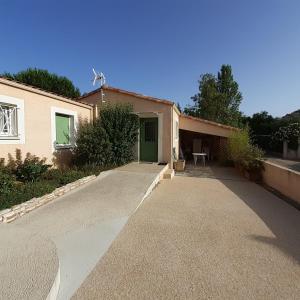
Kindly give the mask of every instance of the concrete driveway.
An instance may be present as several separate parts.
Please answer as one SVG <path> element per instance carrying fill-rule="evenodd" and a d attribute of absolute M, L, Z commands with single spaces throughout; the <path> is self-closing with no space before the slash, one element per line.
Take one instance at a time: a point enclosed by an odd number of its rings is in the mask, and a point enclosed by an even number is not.
<path fill-rule="evenodd" d="M 217 171 L 211 170 L 215 177 L 176 176 L 172 181 L 163 181 L 130 219 L 110 248 L 74 295 L 73 299 L 251 299 L 300 299 L 300 212 L 256 184 L 247 181 L 232 172 L 221 170 Z"/>
<path fill-rule="evenodd" d="M 143 164 L 133 163 L 122 167 L 103 173 L 95 180 L 20 218 L 12 223 L 0 225 L 0 276 L 1 280 L 0 299 L 28 299 L 32 300 L 39 299 L 46 299 L 51 288 L 53 298 L 48 299 L 55 299 L 59 287 L 58 299 L 69 299 L 77 289 L 96 264 L 126 223 L 131 214 L 136 210 L 145 196 L 157 182 L 164 167 L 156 164 Z"/>

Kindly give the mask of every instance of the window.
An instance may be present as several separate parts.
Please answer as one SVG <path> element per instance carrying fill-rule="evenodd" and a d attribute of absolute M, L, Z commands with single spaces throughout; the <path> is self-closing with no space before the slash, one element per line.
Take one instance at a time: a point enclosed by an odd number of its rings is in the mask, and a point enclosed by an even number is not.
<path fill-rule="evenodd" d="M 72 120 L 71 116 L 60 114 L 57 113 L 55 116 L 56 134 L 56 145 L 59 146 L 63 146 L 70 145 L 71 143 L 71 138 L 70 140 L 71 134 L 71 120 Z"/>
<path fill-rule="evenodd" d="M 24 100 L 22 99 L 0 94 L 0 145 L 25 144 L 25 131 L 24 110 Z"/>
<path fill-rule="evenodd" d="M 14 137 L 18 137 L 17 108 L 17 107 L 18 106 L 5 103 L 0 103 L 0 137 L 4 137 L 5 138 L 9 137 L 13 138 Z"/>
<path fill-rule="evenodd" d="M 58 107 L 51 107 L 51 132 L 52 152 L 56 151 L 56 149 L 66 148 L 70 148 L 75 146 L 75 139 L 78 121 L 77 113 L 78 112 Z"/>

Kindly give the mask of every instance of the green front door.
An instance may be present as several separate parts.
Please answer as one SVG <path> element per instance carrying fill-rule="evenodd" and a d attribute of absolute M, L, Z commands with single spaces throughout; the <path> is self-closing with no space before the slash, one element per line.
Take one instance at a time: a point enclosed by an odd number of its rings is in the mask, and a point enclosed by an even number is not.
<path fill-rule="evenodd" d="M 141 118 L 140 121 L 140 161 L 157 162 L 158 160 L 158 119 L 156 118 Z"/>

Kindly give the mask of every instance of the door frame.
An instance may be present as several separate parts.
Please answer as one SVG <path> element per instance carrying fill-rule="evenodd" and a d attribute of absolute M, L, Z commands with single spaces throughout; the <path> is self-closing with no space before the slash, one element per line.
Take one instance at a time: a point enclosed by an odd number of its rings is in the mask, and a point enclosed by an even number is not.
<path fill-rule="evenodd" d="M 158 162 L 158 118 L 156 117 L 153 117 L 149 118 L 140 118 L 140 131 L 144 133 L 140 135 L 140 149 L 139 149 L 141 160 L 145 162 Z M 150 127 L 151 124 L 151 129 L 153 136 L 151 140 L 150 141 L 146 140 L 146 128 L 147 123 Z"/>
<path fill-rule="evenodd" d="M 158 162 L 163 162 L 163 113 L 161 112 L 135 112 L 135 114 L 137 114 L 140 119 L 143 118 L 154 118 L 154 117 L 158 118 Z M 138 130 L 137 150 L 137 161 L 140 162 L 140 126 Z"/>

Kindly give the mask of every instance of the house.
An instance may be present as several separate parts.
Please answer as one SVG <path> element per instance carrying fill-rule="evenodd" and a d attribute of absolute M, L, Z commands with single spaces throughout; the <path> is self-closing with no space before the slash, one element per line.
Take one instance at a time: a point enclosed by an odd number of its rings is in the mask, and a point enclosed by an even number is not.
<path fill-rule="evenodd" d="M 140 119 L 139 139 L 135 147 L 135 160 L 142 161 L 169 163 L 171 168 L 174 160 L 183 155 L 187 159 L 192 158 L 192 152 L 206 151 L 212 159 L 218 156 L 227 138 L 235 128 L 209 121 L 184 115 L 180 112 L 174 103 L 168 100 L 156 98 L 104 85 L 100 88 L 84 95 L 76 101 L 23 84 L 0 77 L 0 158 L 7 158 L 9 154 L 14 154 L 18 148 L 24 155 L 29 152 L 40 157 L 46 157 L 48 162 L 58 164 L 68 164 L 70 151 L 75 144 L 76 134 L 79 122 L 84 121 L 91 122 L 104 105 L 119 103 L 128 103 L 132 104 L 134 112 Z"/>
<path fill-rule="evenodd" d="M 100 88 L 84 95 L 78 101 L 95 106 L 99 111 L 103 105 L 119 103 L 128 103 L 132 104 L 134 112 L 140 117 L 140 131 L 139 138 L 135 151 L 135 160 L 142 161 L 162 162 L 169 163 L 171 167 L 173 162 L 181 154 L 187 159 L 192 159 L 192 152 L 198 152 L 205 151 L 209 154 L 210 158 L 215 158 L 219 156 L 226 141 L 229 136 L 236 128 L 198 118 L 187 116 L 181 113 L 173 102 L 168 100 L 156 98 L 104 85 Z"/>
<path fill-rule="evenodd" d="M 58 164 L 61 160 L 68 161 L 68 151 L 74 146 L 77 127 L 80 121 L 85 121 L 90 122 L 93 117 L 93 107 L 89 105 L 69 99 L 23 84 L 2 78 L 0 78 L 0 158 L 8 159 L 8 154 L 15 154 L 16 149 L 20 149 L 24 158 L 27 152 L 42 157 L 47 158 L 48 163 L 53 163 L 55 159 Z"/>

